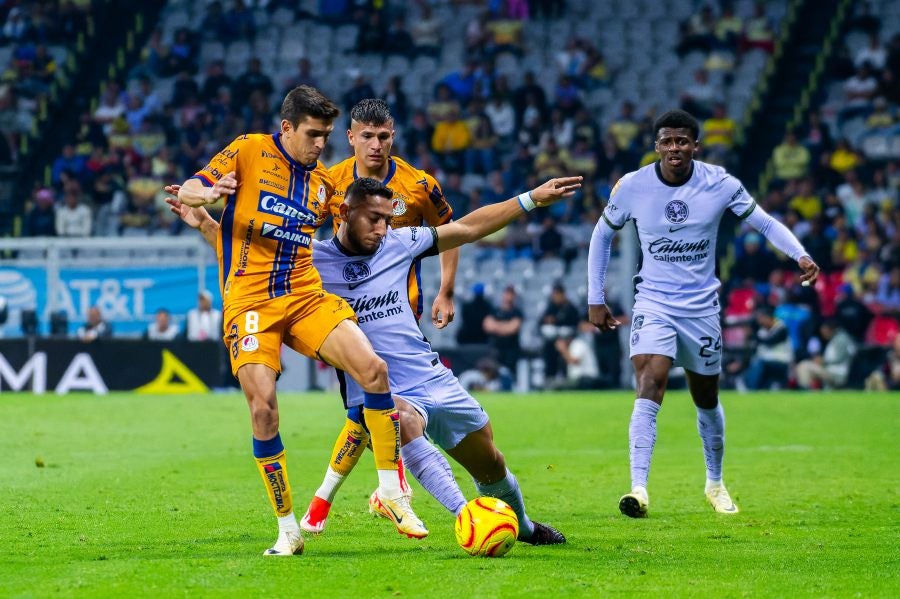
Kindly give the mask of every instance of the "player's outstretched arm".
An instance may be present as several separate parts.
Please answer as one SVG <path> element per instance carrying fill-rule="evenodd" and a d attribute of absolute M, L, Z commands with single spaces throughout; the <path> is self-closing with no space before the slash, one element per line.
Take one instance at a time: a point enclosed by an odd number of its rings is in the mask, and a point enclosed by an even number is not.
<path fill-rule="evenodd" d="M 204 186 L 198 179 L 194 178 L 188 179 L 184 184 L 179 187 L 178 198 L 182 203 L 190 207 L 195 207 L 214 204 L 224 196 L 236 194 L 238 184 L 235 172 L 233 171 L 227 174 L 210 187 Z"/>
<path fill-rule="evenodd" d="M 588 320 L 596 327 L 603 332 L 615 330 L 621 323 L 614 318 L 605 301 L 605 279 L 609 261 L 614 231 L 602 216 L 596 224 L 589 247 L 588 264 Z"/>
<path fill-rule="evenodd" d="M 443 251 L 476 241 L 502 228 L 526 212 L 536 207 L 548 206 L 562 199 L 571 197 L 581 186 L 582 176 L 556 178 L 552 179 L 531 191 L 506 201 L 480 208 L 470 213 L 458 221 L 451 222 L 436 228 L 438 241 L 437 245 L 438 251 Z"/>
<path fill-rule="evenodd" d="M 801 284 L 807 286 L 815 283 L 820 269 L 808 254 L 803 246 L 793 233 L 784 225 L 776 220 L 757 204 L 745 221 L 758 231 L 780 251 L 797 261 L 803 273 L 800 277 Z"/>
<path fill-rule="evenodd" d="M 219 231 L 219 224 L 209 214 L 203 207 L 199 207 L 193 208 L 182 202 L 178 197 L 179 189 L 182 187 L 178 185 L 169 185 L 164 188 L 167 193 L 171 194 L 176 197 L 167 197 L 165 201 L 170 205 L 171 212 L 179 217 L 186 224 L 192 228 L 197 229 L 212 248 L 216 250 L 217 239 Z"/>

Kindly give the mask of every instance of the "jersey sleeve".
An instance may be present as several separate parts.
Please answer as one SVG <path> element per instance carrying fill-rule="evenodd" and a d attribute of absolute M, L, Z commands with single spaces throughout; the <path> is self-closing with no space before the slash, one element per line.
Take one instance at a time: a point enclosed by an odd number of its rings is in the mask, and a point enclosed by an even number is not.
<path fill-rule="evenodd" d="M 234 171 L 240 183 L 239 159 L 240 151 L 246 148 L 249 142 L 247 135 L 242 135 L 235 139 L 225 148 L 210 159 L 209 163 L 196 173 L 191 178 L 198 179 L 205 187 L 211 187 L 218 181 L 227 174 Z"/>
<path fill-rule="evenodd" d="M 601 218 L 614 230 L 619 230 L 631 219 L 630 207 L 629 180 L 632 174 L 628 174 L 619 179 L 612 189 L 609 200 L 604 210 Z"/>
<path fill-rule="evenodd" d="M 743 220 L 750 216 L 756 207 L 756 203 L 753 197 L 746 190 L 738 179 L 729 175 L 723 180 L 722 184 L 723 188 L 722 193 L 729 197 L 728 204 L 728 208 L 739 218 Z"/>
<path fill-rule="evenodd" d="M 428 226 L 426 227 L 404 227 L 400 229 L 392 230 L 407 250 L 413 259 L 437 254 L 437 233 L 433 227 Z"/>
<path fill-rule="evenodd" d="M 433 227 L 439 226 L 450 221 L 452 217 L 452 209 L 446 200 L 437 181 L 430 175 L 423 173 L 423 177 L 426 182 L 427 187 L 426 191 L 428 195 L 427 200 L 423 206 L 423 218 L 426 223 Z"/>

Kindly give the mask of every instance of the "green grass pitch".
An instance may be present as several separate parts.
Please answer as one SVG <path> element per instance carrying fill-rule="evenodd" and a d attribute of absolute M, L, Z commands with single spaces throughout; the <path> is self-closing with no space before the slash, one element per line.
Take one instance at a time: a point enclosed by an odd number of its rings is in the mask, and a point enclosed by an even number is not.
<path fill-rule="evenodd" d="M 0 393 L 0 597 L 488 597 L 645 596 L 900 597 L 900 524 L 898 498 L 898 394 L 833 393 L 723 394 L 728 424 L 725 479 L 742 512 L 736 516 L 715 515 L 703 499 L 704 468 L 693 408 L 685 392 L 670 392 L 662 411 L 650 483 L 650 518 L 632 521 L 618 514 L 617 500 L 628 488 L 627 427 L 633 395 L 627 391 L 593 394 L 491 395 L 480 397 L 493 419 L 498 444 L 522 484 L 530 516 L 557 526 L 570 540 L 565 547 L 536 547 L 519 544 L 502 560 L 470 558 L 455 545 L 452 518 L 414 482 L 414 506 L 432 532 L 420 542 L 397 535 L 388 522 L 368 516 L 366 500 L 376 481 L 371 455 L 366 455 L 339 495 L 325 535 L 307 539 L 306 554 L 297 558 L 262 558 L 261 553 L 275 538 L 276 527 L 250 454 L 249 422 L 243 398 L 239 395 L 147 396 L 132 394 L 49 396 Z M 343 414 L 334 394 L 281 396 L 282 422 L 296 509 L 302 514 L 322 474 Z M 471 481 L 456 467 L 464 493 L 474 497 Z"/>

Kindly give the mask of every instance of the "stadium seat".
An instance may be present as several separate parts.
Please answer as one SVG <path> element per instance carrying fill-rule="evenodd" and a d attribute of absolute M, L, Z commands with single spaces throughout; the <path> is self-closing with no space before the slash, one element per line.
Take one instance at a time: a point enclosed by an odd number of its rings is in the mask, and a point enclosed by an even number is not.
<path fill-rule="evenodd" d="M 728 324 L 736 324 L 748 322 L 756 305 L 757 295 L 755 289 L 741 288 L 736 288 L 729 293 L 726 301 L 725 316 L 725 322 Z"/>
<path fill-rule="evenodd" d="M 878 315 L 872 320 L 867 329 L 865 337 L 866 344 L 882 347 L 890 347 L 893 343 L 895 338 L 900 332 L 900 323 L 895 318 L 885 315 Z"/>

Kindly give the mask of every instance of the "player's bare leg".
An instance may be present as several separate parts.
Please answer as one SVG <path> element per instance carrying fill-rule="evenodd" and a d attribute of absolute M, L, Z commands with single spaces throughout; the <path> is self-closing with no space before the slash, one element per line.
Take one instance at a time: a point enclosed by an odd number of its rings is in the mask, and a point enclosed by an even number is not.
<path fill-rule="evenodd" d="M 629 429 L 631 492 L 626 494 L 620 499 L 619 508 L 624 515 L 634 518 L 646 517 L 649 503 L 647 485 L 651 460 L 656 438 L 656 420 L 665 392 L 668 380 L 668 374 L 672 361 L 670 357 L 654 354 L 639 354 L 632 358 L 637 380 L 637 398 L 634 403 Z"/>
<path fill-rule="evenodd" d="M 379 478 L 379 488 L 376 493 L 377 498 L 389 513 L 401 534 L 416 538 L 424 538 L 429 532 L 412 510 L 408 498 L 403 493 L 397 469 L 400 451 L 400 428 L 399 415 L 390 392 L 386 363 L 376 355 L 369 341 L 356 323 L 350 320 L 344 320 L 336 326 L 326 338 L 319 351 L 319 355 L 328 363 L 342 370 L 355 379 L 364 390 L 364 419 L 369 432 Z"/>
<path fill-rule="evenodd" d="M 269 499 L 278 520 L 279 536 L 275 544 L 263 554 L 269 556 L 288 556 L 302 553 L 304 543 L 293 511 L 291 490 L 287 471 L 286 456 L 279 432 L 279 416 L 277 398 L 275 392 L 276 373 L 268 366 L 261 364 L 245 364 L 238 369 L 237 375 L 247 400 L 250 411 L 253 436 L 253 450 L 258 469 L 265 485 Z"/>
<path fill-rule="evenodd" d="M 705 493 L 707 500 L 717 513 L 735 514 L 739 511 L 725 487 L 722 478 L 722 466 L 724 454 L 724 444 L 725 420 L 723 408 L 718 397 L 719 375 L 707 375 L 686 371 L 690 393 L 697 409 L 698 419 L 698 430 L 703 446 L 706 465 L 706 476 Z"/>
<path fill-rule="evenodd" d="M 489 423 L 481 429 L 468 434 L 461 442 L 451 449 L 447 449 L 447 453 L 465 468 L 472 476 L 480 494 L 498 498 L 509 504 L 516 513 L 519 523 L 519 540 L 536 545 L 561 544 L 566 542 L 565 537 L 553 527 L 530 520 L 526 512 L 522 493 L 516 477 L 507 469 L 504 456 L 494 444 L 492 427 Z"/>

